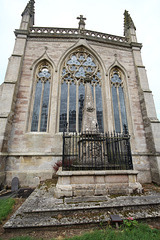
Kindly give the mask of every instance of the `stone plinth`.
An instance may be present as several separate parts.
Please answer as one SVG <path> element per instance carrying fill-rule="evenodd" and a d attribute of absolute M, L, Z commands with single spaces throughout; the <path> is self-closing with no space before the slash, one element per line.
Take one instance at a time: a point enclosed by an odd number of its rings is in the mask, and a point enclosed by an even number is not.
<path fill-rule="evenodd" d="M 142 188 L 141 184 L 137 181 L 137 177 L 138 171 L 130 170 L 114 170 L 92 171 L 64 171 L 60 168 L 58 172 L 57 171 L 58 179 L 58 180 L 55 191 L 55 197 L 60 198 L 64 197 L 81 196 L 97 196 L 111 194 L 117 195 L 123 194 L 127 194 L 135 192 L 142 192 Z"/>

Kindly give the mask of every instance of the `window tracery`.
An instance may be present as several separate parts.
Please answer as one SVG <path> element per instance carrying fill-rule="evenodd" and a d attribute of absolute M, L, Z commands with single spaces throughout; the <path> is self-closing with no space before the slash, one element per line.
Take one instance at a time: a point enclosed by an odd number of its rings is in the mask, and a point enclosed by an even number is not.
<path fill-rule="evenodd" d="M 64 125 L 68 124 L 68 129 L 70 132 L 75 131 L 81 131 L 81 126 L 83 114 L 83 107 L 85 95 L 85 79 L 89 76 L 91 80 L 91 85 L 94 102 L 94 105 L 97 111 L 97 118 L 99 126 L 100 131 L 103 131 L 103 112 L 102 105 L 101 82 L 101 74 L 99 65 L 97 61 L 84 47 L 80 47 L 75 51 L 68 55 L 63 64 L 61 75 L 61 92 L 60 115 L 59 130 L 61 133 L 64 129 Z"/>
<path fill-rule="evenodd" d="M 51 66 L 48 62 L 48 61 L 45 60 L 39 64 L 36 71 L 35 78 L 36 83 L 35 90 L 34 102 L 33 109 L 31 125 L 31 131 L 34 132 L 46 132 L 47 130 L 48 122 L 48 118 L 49 98 L 50 92 L 51 72 Z"/>
<path fill-rule="evenodd" d="M 123 77 L 124 79 L 122 72 L 118 67 L 114 67 L 111 71 L 110 77 L 111 81 L 112 97 L 113 109 L 114 117 L 115 131 L 118 132 L 122 132 L 123 130 L 124 124 L 127 125 L 127 120 L 125 103 L 124 92 L 124 84 Z"/>

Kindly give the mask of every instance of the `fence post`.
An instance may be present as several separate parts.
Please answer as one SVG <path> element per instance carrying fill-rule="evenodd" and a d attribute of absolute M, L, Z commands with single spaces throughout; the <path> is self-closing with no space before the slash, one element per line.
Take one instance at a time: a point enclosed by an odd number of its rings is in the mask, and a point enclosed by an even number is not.
<path fill-rule="evenodd" d="M 129 133 L 127 127 L 126 123 L 125 125 L 124 123 L 124 137 L 126 138 L 126 142 L 127 154 L 127 158 L 128 160 L 127 165 L 127 169 L 133 169 L 132 157 L 130 143 L 130 138 Z"/>
<path fill-rule="evenodd" d="M 63 130 L 63 150 L 62 163 L 62 170 L 64 170 L 64 166 L 65 152 L 65 132 Z"/>

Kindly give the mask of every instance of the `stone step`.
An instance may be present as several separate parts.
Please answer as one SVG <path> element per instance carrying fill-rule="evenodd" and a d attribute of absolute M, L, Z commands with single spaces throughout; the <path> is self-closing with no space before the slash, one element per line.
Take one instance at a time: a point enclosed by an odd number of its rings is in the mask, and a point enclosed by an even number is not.
<path fill-rule="evenodd" d="M 57 199 L 53 197 L 54 187 L 50 188 L 49 192 L 46 191 L 45 184 L 38 189 L 38 187 L 24 203 L 4 226 L 5 230 L 21 228 L 52 227 L 75 225 L 92 224 L 98 224 L 109 221 L 111 214 L 115 215 L 118 214 L 122 219 L 126 219 L 128 217 L 132 217 L 135 219 L 140 219 L 153 218 L 160 217 L 160 194 L 145 195 L 139 196 L 122 196 L 114 197 L 105 196 L 83 197 L 77 197 L 69 198 Z"/>

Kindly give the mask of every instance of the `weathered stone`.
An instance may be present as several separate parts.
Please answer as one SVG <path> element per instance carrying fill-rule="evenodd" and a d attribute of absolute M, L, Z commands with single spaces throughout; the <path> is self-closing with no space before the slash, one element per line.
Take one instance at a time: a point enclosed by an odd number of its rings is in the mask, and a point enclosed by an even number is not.
<path fill-rule="evenodd" d="M 109 191 L 109 194 L 125 194 L 132 193 L 135 191 L 139 193 L 143 192 L 142 191 L 142 187 L 141 184 L 137 182 L 137 176 L 138 172 L 132 170 L 128 170 L 106 171 L 64 171 L 63 172 L 61 167 L 57 173 L 58 177 L 58 182 L 56 186 L 55 193 L 56 191 L 56 197 L 71 196 L 77 196 L 106 195 Z M 102 183 L 99 181 L 101 177 L 106 180 Z M 67 196 L 66 193 L 66 189 L 70 189 L 68 190 L 70 191 L 67 190 Z M 69 182 L 69 185 L 65 184 Z M 64 190 L 64 194 L 63 196 L 63 192 Z M 66 182 L 65 180 L 66 177 Z"/>
<path fill-rule="evenodd" d="M 153 218 L 160 217 L 160 194 L 155 192 L 149 194 L 133 196 L 117 196 L 116 194 L 111 196 L 94 196 L 88 197 L 84 196 L 78 197 L 69 197 L 61 199 L 54 198 L 52 192 L 55 187 L 51 186 L 48 190 L 46 188 L 45 182 L 37 188 L 29 197 L 4 226 L 5 230 L 9 229 L 41 227 L 53 227 L 73 225 L 82 225 L 92 223 L 99 224 L 103 222 L 106 223 L 110 220 L 110 214 L 117 214 L 123 219 L 132 216 L 133 218 L 138 220 L 141 219 Z"/>
<path fill-rule="evenodd" d="M 141 56 L 141 44 L 137 42 L 136 33 L 134 26 L 125 26 L 125 37 L 113 36 L 101 33 L 85 30 L 85 33 L 79 29 L 71 29 L 43 28 L 33 28 L 33 14 L 22 14 L 22 20 L 19 29 L 15 30 L 16 36 L 16 40 L 14 50 L 9 60 L 5 80 L 3 84 L 0 88 L 0 147 L 1 155 L 3 159 L 2 164 L 0 159 L 0 181 L 9 186 L 14 176 L 18 176 L 21 186 L 36 186 L 42 180 L 50 178 L 54 172 L 53 167 L 58 160 L 62 160 L 62 133 L 59 132 L 59 124 L 61 88 L 60 82 L 61 74 L 61 70 L 65 59 L 77 49 L 83 48 L 88 55 L 87 56 L 93 55 L 99 67 L 97 70 L 101 76 L 101 84 L 99 84 L 102 94 L 102 100 L 104 132 L 113 131 L 115 127 L 114 115 L 110 77 L 112 68 L 116 65 L 123 73 L 123 86 L 128 126 L 129 133 L 131 137 L 131 148 L 133 156 L 133 163 L 134 169 L 139 171 L 138 180 L 142 183 L 150 182 L 154 181 L 160 184 L 160 123 L 157 118 L 153 100 L 152 93 L 149 88 L 146 72 Z M 31 123 L 34 101 L 36 80 L 35 76 L 38 64 L 44 59 L 47 60 L 52 67 L 51 88 L 49 101 L 48 128 L 46 132 L 31 132 Z M 91 86 L 87 82 L 85 90 L 89 92 L 86 96 L 83 123 L 83 128 L 78 130 L 87 130 L 96 131 L 97 116 L 96 113 L 96 99 L 92 98 Z M 97 184 L 106 181 L 117 183 L 119 178 L 106 176 L 104 181 L 104 176 L 96 180 Z M 97 75 L 92 76 L 95 80 L 93 91 L 96 93 Z M 77 85 L 76 96 L 78 100 L 78 84 L 82 81 L 79 79 Z M 76 107 L 76 113 L 78 115 L 79 102 Z M 77 115 L 76 126 L 78 126 L 79 116 Z M 76 83 L 75 78 L 70 81 Z M 120 181 L 125 182 L 122 176 Z M 99 148 L 97 143 L 97 154 Z M 67 179 L 65 184 L 69 184 Z"/>
<path fill-rule="evenodd" d="M 13 192 L 18 190 L 19 188 L 19 179 L 16 177 L 15 176 L 12 180 L 11 187 L 11 191 Z"/>

